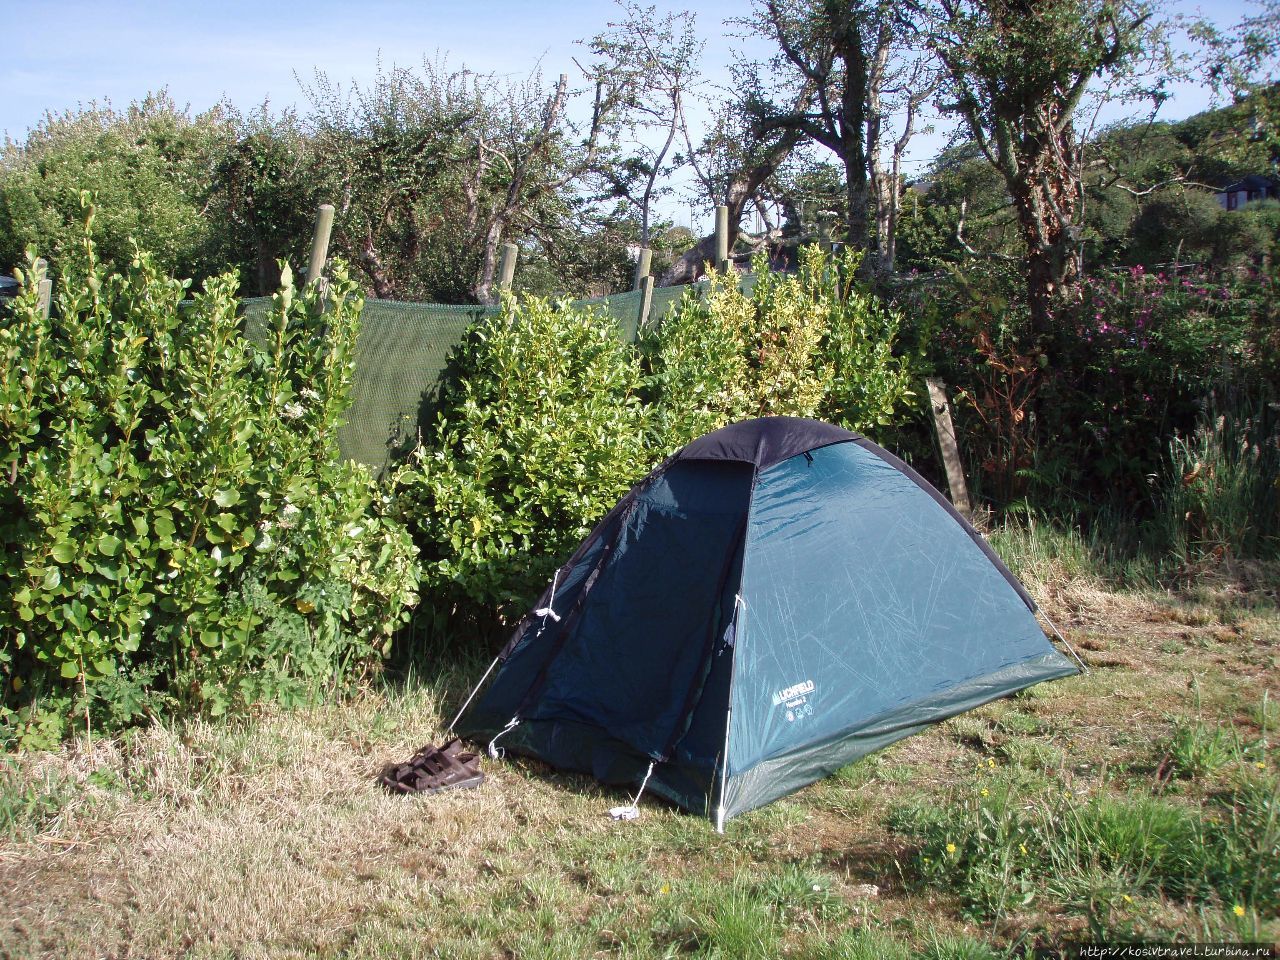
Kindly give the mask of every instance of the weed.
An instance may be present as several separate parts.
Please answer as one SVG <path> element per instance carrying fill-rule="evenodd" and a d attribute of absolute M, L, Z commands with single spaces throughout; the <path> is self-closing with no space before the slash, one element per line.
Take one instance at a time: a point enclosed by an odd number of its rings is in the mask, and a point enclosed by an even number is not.
<path fill-rule="evenodd" d="M 983 942 L 967 937 L 940 936 L 935 933 L 930 935 L 926 947 L 920 954 L 922 960 L 998 960 L 1001 955 Z"/>
<path fill-rule="evenodd" d="M 36 774 L 24 769 L 14 760 L 0 759 L 0 838 L 25 839 L 43 832 L 58 820 L 64 809 L 75 795 L 75 788 L 48 768 Z"/>
<path fill-rule="evenodd" d="M 733 960 L 771 960 L 781 954 L 782 928 L 776 915 L 763 898 L 737 886 L 723 895 L 714 897 L 704 916 L 699 918 L 698 955 Z"/>
<path fill-rule="evenodd" d="M 835 939 L 818 947 L 813 952 L 804 954 L 805 960 L 910 960 L 912 953 L 907 946 L 885 933 L 869 927 L 846 931 Z"/>
<path fill-rule="evenodd" d="M 1065 759 L 1063 750 L 1055 745 L 1038 740 L 1012 739 L 1000 746 L 1000 754 L 1010 763 L 1032 770 L 1048 771 L 1062 768 Z"/>
<path fill-rule="evenodd" d="M 1242 747 L 1239 737 L 1232 728 L 1208 724 L 1201 719 L 1187 720 L 1174 717 L 1174 728 L 1165 748 L 1174 773 L 1182 777 L 1196 779 L 1212 776 L 1230 763 L 1241 759 Z"/>
<path fill-rule="evenodd" d="M 797 918 L 826 922 L 839 919 L 849 912 L 840 897 L 833 893 L 834 879 L 823 872 L 809 865 L 793 863 L 783 867 L 781 871 L 770 875 L 759 885 L 759 893 L 763 900 L 774 908 L 781 919 L 794 923 Z"/>

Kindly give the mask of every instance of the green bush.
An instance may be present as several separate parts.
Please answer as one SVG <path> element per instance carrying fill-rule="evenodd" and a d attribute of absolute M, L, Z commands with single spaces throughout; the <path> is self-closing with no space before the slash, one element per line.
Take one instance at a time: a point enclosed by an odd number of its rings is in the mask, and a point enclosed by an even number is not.
<path fill-rule="evenodd" d="M 0 667 L 8 736 L 21 737 L 38 723 L 33 698 L 79 696 L 78 713 L 113 720 L 174 708 L 218 712 L 265 696 L 295 703 L 375 661 L 414 598 L 418 572 L 407 532 L 381 514 L 377 489 L 365 469 L 338 460 L 336 430 L 347 404 L 360 300 L 342 267 L 335 268 L 327 302 L 315 288 L 296 290 L 287 269 L 270 311 L 271 342 L 260 350 L 241 335 L 234 274 L 211 279 L 193 301 L 183 302 L 187 284 L 162 276 L 144 252 L 121 274 L 103 268 L 85 231 L 79 267 L 63 273 L 51 320 L 41 315 L 30 275 L 11 312 L 0 320 L 0 526 Z"/>
<path fill-rule="evenodd" d="M 812 246 L 801 251 L 800 270 L 794 275 L 771 273 L 761 258 L 754 263 L 755 285 L 749 294 L 740 292 L 736 275 L 712 275 L 705 297 L 687 296 L 662 324 L 642 337 L 640 345 L 650 371 L 645 388 L 655 407 L 655 432 L 660 447 L 668 452 L 709 430 L 746 417 L 772 415 L 819 417 L 865 432 L 900 422 L 913 392 L 915 351 L 903 351 L 900 317 L 855 279 L 861 256 L 850 251 L 834 257 Z"/>
<path fill-rule="evenodd" d="M 506 298 L 501 312 L 479 322 L 453 356 L 433 429 L 410 462 L 395 478 L 399 515 L 414 528 L 424 561 L 424 607 L 441 619 L 487 631 L 524 610 L 591 527 L 644 475 L 650 464 L 645 442 L 648 413 L 639 398 L 640 368 L 633 350 L 619 339 L 613 321 L 595 312 L 555 306 L 544 300 Z"/>
<path fill-rule="evenodd" d="M 396 480 L 399 516 L 414 529 L 426 565 L 424 614 L 441 623 L 488 632 L 523 611 L 587 532 L 653 464 L 691 439 L 734 420 L 769 414 L 825 416 L 862 429 L 898 419 L 910 394 L 911 363 L 895 355 L 899 319 L 852 280 L 858 260 L 850 255 L 836 261 L 811 248 L 798 276 L 770 275 L 761 263 L 753 292 L 741 293 L 736 277 L 713 274 L 703 297 L 691 293 L 659 327 L 643 334 L 638 352 L 619 340 L 612 321 L 597 314 L 537 299 L 506 300 L 502 314 L 482 320 L 450 362 L 432 431 Z"/>

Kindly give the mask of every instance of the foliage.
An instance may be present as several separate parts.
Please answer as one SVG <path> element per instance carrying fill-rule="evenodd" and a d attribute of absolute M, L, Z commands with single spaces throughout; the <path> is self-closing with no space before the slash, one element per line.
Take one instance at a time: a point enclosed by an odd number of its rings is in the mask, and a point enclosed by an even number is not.
<path fill-rule="evenodd" d="M 99 257 L 122 269 L 132 258 L 131 237 L 152 251 L 160 269 L 202 280 L 231 266 L 240 270 L 247 293 L 269 295 L 278 282 L 277 261 L 305 256 L 318 204 L 333 203 L 337 209 L 331 246 L 375 296 L 459 304 L 487 298 L 501 242 L 510 238 L 523 244 L 526 263 L 551 263 L 551 269 L 522 276 L 521 282 L 577 294 L 591 281 L 607 280 L 610 292 L 630 280 L 624 248 L 642 228 L 576 190 L 586 172 L 606 164 L 599 150 L 576 139 L 577 132 L 563 116 L 568 91 L 535 75 L 517 83 L 436 62 L 380 70 L 369 85 L 344 87 L 321 72 L 303 88 L 309 107 L 273 114 L 266 105 L 245 114 L 226 104 L 194 118 L 160 93 L 119 112 L 95 106 L 46 119 L 22 144 L 7 143 L 0 158 L 0 270 L 20 261 L 27 245 L 36 244 L 60 272 L 63 260 L 78 254 L 79 190 L 94 189 L 99 201 Z M 622 96 L 610 116 L 620 124 L 631 107 Z M 619 170 L 635 158 L 610 155 L 609 162 Z"/>
<path fill-rule="evenodd" d="M 1280 248 L 1280 201 L 1268 199 L 1248 203 L 1242 208 L 1221 217 L 1213 248 L 1213 264 L 1223 269 L 1250 270 L 1260 265 L 1269 266 L 1277 261 L 1276 253 Z"/>
<path fill-rule="evenodd" d="M 82 218 L 79 202 L 80 190 L 92 189 L 98 198 L 97 249 L 101 261 L 122 271 L 133 258 L 133 239 L 154 252 L 159 269 L 202 278 L 213 269 L 215 222 L 202 216 L 216 159 L 232 135 L 219 109 L 192 118 L 164 92 L 151 95 L 121 112 L 95 105 L 62 114 L 48 114 L 21 145 L 7 141 L 0 157 L 0 271 L 23 262 L 25 249 L 33 244 L 52 260 L 55 273 L 64 269 L 63 261 L 79 256 Z"/>
<path fill-rule="evenodd" d="M 406 532 L 379 514 L 376 489 L 364 469 L 338 460 L 335 432 L 347 403 L 361 300 L 343 268 L 335 268 L 327 302 L 314 285 L 297 291 L 287 268 L 270 310 L 271 344 L 258 350 L 240 334 L 234 274 L 210 279 L 193 301 L 183 302 L 188 284 L 165 277 L 140 249 L 122 273 L 100 264 L 86 228 L 77 269 L 63 275 L 52 318 L 42 316 L 31 274 L 11 314 L 0 323 L 0 463 L 9 481 L 0 492 L 0 536 L 6 545 L 0 576 L 0 669 L 4 682 L 4 715 L 16 737 L 41 720 L 29 707 L 32 697 L 77 692 L 86 718 L 125 720 L 168 707 L 216 712 L 265 697 L 291 702 L 312 698 L 323 685 L 343 682 L 376 661 L 414 596 L 418 573 Z"/>
<path fill-rule="evenodd" d="M 648 413 L 639 399 L 640 371 L 637 359 L 606 316 L 534 298 L 507 298 L 501 312 L 480 321 L 452 358 L 435 425 L 409 465 L 395 477 L 397 510 L 414 532 L 423 553 L 426 606 L 439 617 L 487 630 L 524 610 L 581 538 L 649 468 L 645 439 Z"/>
<path fill-rule="evenodd" d="M 245 115 L 228 109 L 228 122 L 234 130 L 234 140 L 217 156 L 208 207 L 219 263 L 237 269 L 242 280 L 242 291 L 257 296 L 268 296 L 279 286 L 279 260 L 297 262 L 307 253 L 307 244 L 313 230 L 317 204 L 332 200 L 317 181 L 314 150 L 298 115 L 288 110 L 274 118 L 264 106 Z"/>
<path fill-rule="evenodd" d="M 1056 375 L 1045 396 L 1057 416 L 1046 424 L 1065 456 L 1087 454 L 1089 471 L 1074 483 L 1077 487 L 1109 485 L 1124 492 L 1129 501 L 1145 501 L 1144 478 L 1162 472 L 1163 449 L 1151 440 L 1190 434 L 1207 398 L 1217 388 L 1245 389 L 1260 382 L 1259 356 L 1251 346 L 1252 308 L 1246 284 L 1196 273 L 1177 278 L 1136 268 L 1086 280 L 1081 304 L 1065 318 L 1051 363 Z"/>
<path fill-rule="evenodd" d="M 1216 198 L 1203 190 L 1167 190 L 1159 193 L 1144 203 L 1130 227 L 1132 245 L 1128 255 L 1129 261 L 1144 264 L 1206 263 L 1212 254 L 1221 222 L 1226 217 Z"/>
<path fill-rule="evenodd" d="M 770 273 L 761 257 L 754 264 L 755 283 L 749 295 L 739 290 L 736 275 L 712 274 L 705 297 L 688 296 L 641 344 L 651 371 L 647 387 L 655 406 L 656 432 L 663 450 L 668 451 L 709 430 L 744 417 L 775 415 L 822 417 L 856 430 L 873 431 L 902 420 L 915 380 L 914 355 L 904 351 L 900 316 L 885 306 L 857 277 L 861 256 L 849 250 L 834 258 L 813 246 L 803 250 L 798 274 Z"/>
<path fill-rule="evenodd" d="M 1119 509 L 1135 519 L 1149 519 L 1159 508 L 1149 479 L 1170 473 L 1167 445 L 1177 436 L 1191 436 L 1213 394 L 1230 407 L 1240 395 L 1257 405 L 1274 390 L 1269 323 L 1272 282 L 1262 274 L 1152 273 L 1138 267 L 1084 278 L 1079 301 L 1055 315 L 1052 336 L 1034 336 L 1026 307 L 1018 299 L 1019 276 L 995 266 L 974 266 L 942 282 L 921 286 L 907 303 L 936 331 L 929 341 L 930 361 L 953 393 L 972 485 L 997 506 L 1021 505 L 1067 519 Z M 1242 423 L 1252 411 L 1223 411 Z"/>

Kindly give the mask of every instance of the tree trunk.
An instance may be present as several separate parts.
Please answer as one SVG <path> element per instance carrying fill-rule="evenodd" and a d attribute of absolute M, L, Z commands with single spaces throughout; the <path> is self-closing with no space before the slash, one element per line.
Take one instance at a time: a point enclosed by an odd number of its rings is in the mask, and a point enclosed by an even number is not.
<path fill-rule="evenodd" d="M 1079 279 L 1078 250 L 1081 232 L 1077 220 L 1081 197 L 1081 183 L 1070 123 L 1058 129 L 1052 117 L 1047 117 L 1038 136 L 1024 138 L 1015 152 L 1016 166 L 1002 170 L 1016 210 L 1025 250 L 1028 301 L 1031 311 L 1033 331 L 1040 335 L 1051 329 L 1055 306 L 1068 295 Z"/>
<path fill-rule="evenodd" d="M 839 112 L 839 137 L 846 178 L 846 200 L 847 204 L 846 241 L 854 249 L 865 249 L 868 245 L 868 168 L 864 129 L 867 117 L 868 65 L 859 25 L 852 6 L 845 0 L 826 0 L 827 15 L 831 23 L 836 56 L 846 65 Z"/>
<path fill-rule="evenodd" d="M 360 263 L 373 285 L 375 296 L 379 299 L 392 299 L 396 293 L 395 288 L 386 275 L 385 265 L 377 249 L 371 232 L 365 238 L 360 250 Z"/>

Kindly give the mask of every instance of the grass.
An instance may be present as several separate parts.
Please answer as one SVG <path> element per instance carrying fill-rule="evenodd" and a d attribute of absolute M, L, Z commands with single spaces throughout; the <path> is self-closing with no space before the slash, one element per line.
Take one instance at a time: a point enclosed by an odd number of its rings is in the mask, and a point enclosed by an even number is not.
<path fill-rule="evenodd" d="M 0 957 L 296 958 L 491 957 L 976 958 L 1023 957 L 1029 947 L 1094 936 L 1184 940 L 1276 939 L 1280 854 L 1274 745 L 1280 628 L 1273 575 L 1261 568 L 1244 581 L 1209 578 L 1173 594 L 1155 587 L 1118 592 L 1086 552 L 1072 559 L 1071 534 L 1003 532 L 1000 544 L 1091 666 L 1091 673 L 1044 685 L 965 714 L 874 755 L 791 797 L 732 821 L 726 834 L 647 796 L 638 822 L 616 823 L 605 815 L 623 793 L 519 759 L 484 763 L 489 779 L 480 790 L 425 798 L 390 797 L 372 783 L 380 766 L 438 737 L 482 663 L 419 670 L 345 701 L 294 713 L 269 711 L 232 721 L 151 727 L 117 738 L 0 759 Z"/>

